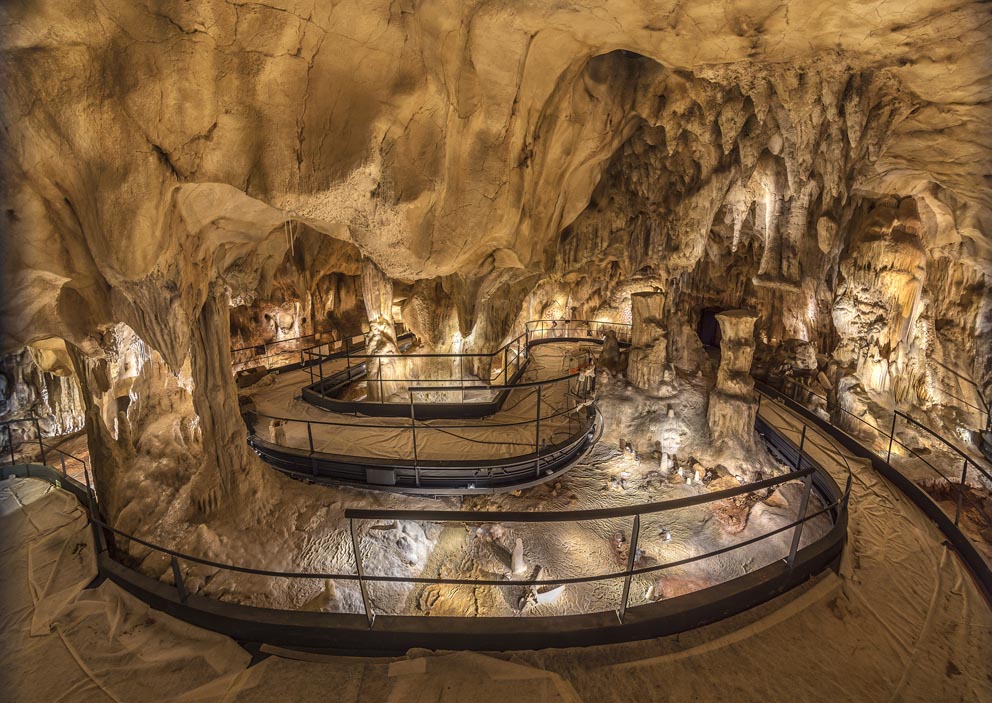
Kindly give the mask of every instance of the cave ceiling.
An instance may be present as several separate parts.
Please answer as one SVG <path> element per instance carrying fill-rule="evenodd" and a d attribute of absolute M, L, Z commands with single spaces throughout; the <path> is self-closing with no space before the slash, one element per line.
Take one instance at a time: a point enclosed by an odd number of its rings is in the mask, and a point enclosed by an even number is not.
<path fill-rule="evenodd" d="M 284 1 L 9 2 L 3 6 L 2 187 L 4 226 L 2 349 L 57 336 L 95 354 L 101 332 L 123 320 L 177 369 L 186 358 L 204 302 L 217 286 L 237 298 L 268 287 L 301 230 L 314 241 L 300 264 L 316 277 L 335 271 L 356 275 L 364 259 L 407 288 L 444 290 L 464 321 L 493 306 L 494 291 L 515 303 L 544 273 L 576 271 L 585 262 L 620 266 L 625 273 L 690 270 L 709 250 L 750 251 L 766 284 L 796 287 L 836 267 L 835 230 L 854 215 L 853 198 L 912 197 L 926 230 L 925 247 L 990 272 L 990 77 L 988 4 L 977 2 L 542 2 Z"/>

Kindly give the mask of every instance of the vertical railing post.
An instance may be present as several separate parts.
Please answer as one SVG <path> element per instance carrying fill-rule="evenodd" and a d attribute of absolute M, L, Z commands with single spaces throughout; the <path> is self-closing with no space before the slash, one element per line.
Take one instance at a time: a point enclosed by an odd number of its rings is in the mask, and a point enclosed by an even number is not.
<path fill-rule="evenodd" d="M 416 428 L 415 421 L 415 406 L 414 402 L 413 391 L 408 389 L 410 404 L 410 413 L 413 448 L 413 453 L 415 477 L 415 485 L 420 488 L 420 477 L 417 444 Z"/>
<path fill-rule="evenodd" d="M 536 477 L 540 478 L 540 437 L 541 415 L 542 390 L 543 386 L 539 385 L 537 394 L 536 413 L 535 449 L 536 456 L 535 465 L 535 473 Z"/>
<path fill-rule="evenodd" d="M 804 447 L 806 436 L 807 429 L 807 425 L 804 424 L 802 430 L 800 442 L 796 462 L 796 467 L 795 467 L 797 471 L 801 469 Z"/>
<path fill-rule="evenodd" d="M 309 452 L 309 458 L 311 466 L 311 471 L 313 476 L 317 476 L 317 471 L 316 464 L 314 460 L 314 447 L 312 431 L 312 426 L 310 421 L 306 421 L 306 425 L 308 438 Z"/>
<path fill-rule="evenodd" d="M 46 460 L 45 449 L 42 439 L 42 435 L 39 422 L 37 418 L 35 418 L 33 423 L 35 427 L 38 438 L 39 449 L 40 453 L 40 459 L 42 464 L 47 464 Z"/>
<path fill-rule="evenodd" d="M 509 385 L 508 362 L 508 345 L 503 347 L 503 373 L 504 377 L 503 381 L 503 385 Z"/>
<path fill-rule="evenodd" d="M 63 453 L 61 456 L 60 454 L 61 469 L 63 476 L 66 477 L 67 475 L 66 467 L 65 462 L 65 456 Z"/>
<path fill-rule="evenodd" d="M 959 523 L 963 505 L 963 497 L 965 489 L 969 459 L 965 458 L 962 473 L 958 489 L 957 503 L 954 521 L 956 527 Z"/>
<path fill-rule="evenodd" d="M 318 373 L 320 384 L 320 394 L 323 395 L 325 386 L 324 385 L 323 363 L 324 357 L 320 355 L 318 363 Z"/>
<path fill-rule="evenodd" d="M 787 561 L 788 566 L 791 570 L 794 564 L 800 541 L 803 528 L 806 518 L 812 483 L 812 472 L 804 478 L 804 487 L 801 502 L 797 519 L 798 523 L 794 529 L 792 541 Z"/>
<path fill-rule="evenodd" d="M 383 379 L 382 378 L 382 361 L 377 357 L 378 380 L 380 400 L 380 403 L 384 403 Z"/>
<path fill-rule="evenodd" d="M 369 623 L 369 629 L 372 629 L 374 622 L 375 614 L 370 604 L 367 588 L 364 578 L 364 572 L 353 519 L 349 519 L 349 527 L 355 561 L 356 575 L 357 573 L 365 613 Z"/>
<path fill-rule="evenodd" d="M 893 444 L 896 425 L 898 415 L 897 411 L 893 410 L 893 416 L 891 429 L 889 437 L 888 451 L 887 452 L 886 463 L 890 464 L 892 448 Z"/>
<path fill-rule="evenodd" d="M 171 555 L 170 561 L 176 587 L 180 602 L 185 604 L 188 597 L 188 592 L 185 586 L 178 560 L 175 555 Z"/>
<path fill-rule="evenodd" d="M 636 557 L 637 547 L 639 539 L 640 519 L 640 515 L 635 513 L 633 523 L 631 537 L 626 563 L 626 567 L 625 576 L 620 606 L 618 613 L 618 617 L 621 624 L 623 623 L 628 602 L 634 564 Z"/>
<path fill-rule="evenodd" d="M 462 404 L 465 402 L 464 391 L 465 380 L 463 368 L 463 360 L 464 358 L 460 353 L 458 357 L 459 363 L 459 384 L 461 387 L 460 396 Z"/>
<path fill-rule="evenodd" d="M 11 463 L 13 466 L 16 462 L 15 457 L 15 451 L 14 444 L 13 435 L 11 427 L 11 423 L 7 423 L 5 427 L 7 431 L 9 444 L 9 450 Z"/>

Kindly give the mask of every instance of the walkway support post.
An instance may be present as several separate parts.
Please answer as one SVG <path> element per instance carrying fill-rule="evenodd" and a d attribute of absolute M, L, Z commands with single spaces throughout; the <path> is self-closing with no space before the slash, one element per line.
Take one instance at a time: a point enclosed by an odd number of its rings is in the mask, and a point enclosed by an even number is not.
<path fill-rule="evenodd" d="M 965 489 L 968 466 L 969 460 L 965 458 L 961 477 L 958 489 L 957 503 L 954 521 L 954 525 L 958 526 L 963 505 L 963 497 Z"/>
<path fill-rule="evenodd" d="M 805 441 L 806 437 L 807 429 L 807 425 L 804 424 L 802 430 L 795 467 L 797 471 L 801 469 Z"/>
<path fill-rule="evenodd" d="M 626 563 L 626 571 L 618 617 L 621 624 L 623 623 L 628 602 L 633 568 L 636 557 L 637 546 L 639 541 L 640 519 L 640 515 L 635 513 L 632 528 L 631 538 Z"/>
<path fill-rule="evenodd" d="M 415 407 L 413 395 L 413 391 L 408 389 L 410 404 L 410 409 L 411 427 L 413 446 L 413 452 L 415 479 L 415 485 L 419 488 L 421 484 L 418 459 L 415 419 Z"/>
<path fill-rule="evenodd" d="M 798 523 L 794 528 L 793 537 L 787 561 L 788 567 L 792 569 L 795 561 L 807 512 L 812 483 L 812 473 L 804 477 L 804 485 L 802 497 L 797 519 Z"/>
<path fill-rule="evenodd" d="M 891 455 L 894 438 L 896 423 L 898 415 L 897 411 L 893 410 L 893 416 L 889 439 L 888 449 L 887 453 L 886 462 L 887 464 L 891 464 Z"/>
<path fill-rule="evenodd" d="M 539 384 L 537 393 L 536 414 L 535 448 L 536 457 L 535 464 L 535 476 L 540 477 L 540 437 L 541 415 L 542 389 L 544 388 Z"/>
<path fill-rule="evenodd" d="M 4 426 L 7 430 L 9 445 L 9 449 L 11 465 L 13 465 L 16 463 L 15 458 L 15 453 L 13 435 L 10 422 Z"/>
<path fill-rule="evenodd" d="M 311 471 L 314 476 L 317 476 L 317 471 L 314 459 L 314 448 L 311 423 L 307 420 L 306 425 L 308 437 L 309 451 L 309 456 L 311 467 Z"/>
<path fill-rule="evenodd" d="M 36 417 L 33 423 L 37 434 L 40 453 L 41 464 L 47 464 L 46 459 L 45 451 L 45 447 L 42 440 L 42 434 L 40 429 L 40 425 Z"/>
<path fill-rule="evenodd" d="M 356 573 L 358 577 L 360 589 L 362 597 L 364 611 L 368 620 L 370 631 L 374 623 L 375 614 L 371 607 L 366 583 L 364 577 L 364 572 L 353 519 L 349 519 L 349 528 L 355 560 Z"/>
<path fill-rule="evenodd" d="M 171 555 L 170 561 L 173 575 L 180 602 L 185 604 L 188 597 L 188 592 L 185 586 L 178 561 L 175 555 Z"/>

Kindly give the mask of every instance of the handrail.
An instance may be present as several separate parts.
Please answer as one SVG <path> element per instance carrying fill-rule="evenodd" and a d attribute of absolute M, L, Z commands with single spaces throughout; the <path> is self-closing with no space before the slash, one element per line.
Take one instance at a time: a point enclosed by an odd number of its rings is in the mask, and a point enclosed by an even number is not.
<path fill-rule="evenodd" d="M 532 587 L 586 583 L 624 579 L 625 585 L 617 615 L 623 624 L 633 577 L 676 567 L 718 556 L 792 530 L 793 538 L 786 562 L 790 569 L 799 551 L 799 539 L 803 525 L 824 514 L 834 514 L 834 525 L 845 516 L 851 489 L 850 465 L 844 489 L 836 491 L 819 510 L 807 511 L 813 475 L 824 475 L 822 469 L 805 451 L 807 424 L 803 422 L 802 434 L 796 453 L 795 468 L 782 475 L 719 491 L 635 506 L 567 512 L 486 512 L 345 510 L 353 542 L 354 572 L 334 573 L 261 569 L 209 559 L 166 547 L 111 526 L 99 516 L 88 472 L 85 476 L 85 489 L 89 499 L 89 520 L 95 527 L 119 540 L 98 539 L 97 545 L 109 546 L 112 560 L 118 544 L 130 541 L 169 557 L 180 602 L 184 603 L 189 595 L 179 562 L 183 561 L 232 572 L 276 578 L 358 581 L 362 592 L 363 606 L 370 628 L 376 616 L 365 584 L 382 583 Z M 626 567 L 621 571 L 561 577 L 487 579 L 391 575 L 365 573 L 355 531 L 355 520 L 379 519 L 388 514 L 392 519 L 473 523 L 478 522 L 544 523 L 554 521 L 585 521 L 627 517 L 634 517 Z M 637 549 L 640 516 L 712 503 L 801 479 L 805 485 L 798 516 L 784 525 L 739 542 L 681 559 L 637 567 L 633 556 Z M 796 447 L 782 435 L 778 437 L 789 446 Z"/>
<path fill-rule="evenodd" d="M 974 379 L 936 359 L 929 359 L 934 363 L 958 378 L 965 381 L 974 387 L 977 396 L 982 407 L 975 406 L 970 403 L 948 393 L 952 397 L 970 407 L 983 412 L 987 415 L 987 429 L 992 430 L 992 406 L 986 400 L 980 386 Z"/>
<path fill-rule="evenodd" d="M 903 412 L 896 409 L 892 409 L 894 416 L 900 417 L 930 434 L 959 456 L 973 464 L 991 481 L 992 476 L 976 462 L 975 457 L 969 455 L 934 430 Z M 798 380 L 787 376 L 782 376 L 777 379 L 800 388 L 805 392 L 824 401 L 830 410 L 831 405 L 877 431 L 884 433 L 885 429 L 866 421 L 847 410 L 840 403 L 834 403 L 826 396 L 819 393 L 814 389 Z M 770 380 L 767 374 L 764 378 L 758 377 L 770 385 Z M 896 443 L 900 441 L 893 437 L 891 433 L 884 438 L 893 438 Z"/>
<path fill-rule="evenodd" d="M 952 520 L 955 526 L 959 524 L 962 512 L 969 468 L 973 468 L 992 484 L 992 474 L 977 462 L 975 458 L 970 456 L 932 429 L 899 410 L 893 409 L 891 426 L 888 430 L 865 420 L 798 380 L 785 376 L 779 376 L 774 381 L 791 385 L 798 393 L 793 393 L 792 400 L 804 405 L 798 398 L 799 391 L 824 401 L 827 412 L 832 414 L 837 411 L 849 416 L 878 433 L 883 440 L 888 440 L 888 449 L 881 453 L 870 447 L 867 449 L 892 467 L 893 445 L 898 445 L 904 448 L 927 467 L 952 489 L 957 498 Z M 896 435 L 897 422 L 899 418 L 931 435 L 949 450 L 964 461 L 960 481 L 953 481 L 939 469 L 913 449 L 900 441 Z M 980 502 L 973 507 L 992 524 L 992 517 Z M 773 380 L 766 376 L 763 380 L 771 386 Z M 947 512 L 941 505 L 941 511 Z"/>
<path fill-rule="evenodd" d="M 11 425 L 24 423 L 33 425 L 36 432 L 41 463 L 47 465 L 47 455 L 52 452 L 60 455 L 60 463 L 63 476 L 69 476 L 65 461 L 69 459 L 77 462 L 82 465 L 84 473 L 88 475 L 88 465 L 86 461 L 57 447 L 45 443 L 41 432 L 39 420 L 36 416 L 27 418 L 17 418 L 0 421 L 0 426 L 7 428 L 8 440 L 9 460 L 12 465 L 16 463 L 16 450 L 14 444 L 13 432 L 10 428 Z M 33 440 L 28 443 L 34 444 Z"/>
<path fill-rule="evenodd" d="M 320 351 L 321 345 L 302 351 L 300 365 L 309 368 L 310 384 L 304 388 L 304 398 L 312 403 L 328 409 L 351 411 L 359 404 L 374 414 L 395 414 L 391 407 L 406 405 L 406 401 L 388 400 L 383 390 L 385 384 L 418 383 L 417 392 L 448 392 L 460 394 L 460 402 L 465 403 L 465 393 L 485 391 L 500 392 L 512 386 L 523 387 L 509 382 L 519 376 L 526 364 L 521 362 L 533 344 L 560 339 L 564 341 L 587 338 L 591 341 L 600 341 L 605 335 L 604 330 L 629 330 L 631 324 L 583 320 L 536 320 L 525 322 L 523 333 L 514 337 L 491 353 L 432 353 L 346 354 L 344 368 L 335 370 L 325 378 L 324 361 L 341 359 L 340 353 L 331 354 Z M 439 379 L 407 378 L 385 375 L 382 370 L 396 371 L 388 365 L 399 360 L 405 361 L 417 359 L 445 359 L 450 361 L 453 369 L 457 365 L 457 376 L 452 369 L 450 377 Z M 374 377 L 365 379 L 370 384 L 379 384 L 379 401 L 341 401 L 333 396 L 335 390 L 367 375 L 369 362 L 378 361 Z M 489 370 L 489 378 L 481 378 L 466 385 L 464 363 L 466 359 L 471 361 L 486 360 L 497 361 L 501 356 L 503 362 L 494 375 Z M 374 405 L 382 407 L 384 411 L 373 411 Z M 503 382 L 497 385 L 493 382 L 501 376 Z"/>
<path fill-rule="evenodd" d="M 586 521 L 635 516 L 680 509 L 731 498 L 803 478 L 815 473 L 815 467 L 809 467 L 735 487 L 696 495 L 637 505 L 583 510 L 534 512 L 530 511 L 504 511 L 498 513 L 498 520 L 494 520 L 494 511 L 445 511 L 390 509 L 346 509 L 344 515 L 346 519 L 473 523 L 478 522 L 538 523 L 551 522 Z"/>

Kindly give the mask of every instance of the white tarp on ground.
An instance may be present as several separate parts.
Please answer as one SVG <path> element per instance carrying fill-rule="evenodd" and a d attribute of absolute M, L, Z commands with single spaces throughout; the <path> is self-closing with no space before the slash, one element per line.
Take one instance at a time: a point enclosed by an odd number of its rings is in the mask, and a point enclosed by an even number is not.
<path fill-rule="evenodd" d="M 173 701 L 201 686 L 235 676 L 245 669 L 251 657 L 228 638 L 196 628 L 152 610 L 108 581 L 93 590 L 82 590 L 97 576 L 92 536 L 83 512 L 73 496 L 38 479 L 14 479 L 0 483 L 0 518 L 3 534 L 0 568 L 2 595 L 0 654 L 3 700 L 56 702 L 135 701 L 146 703 Z"/>

